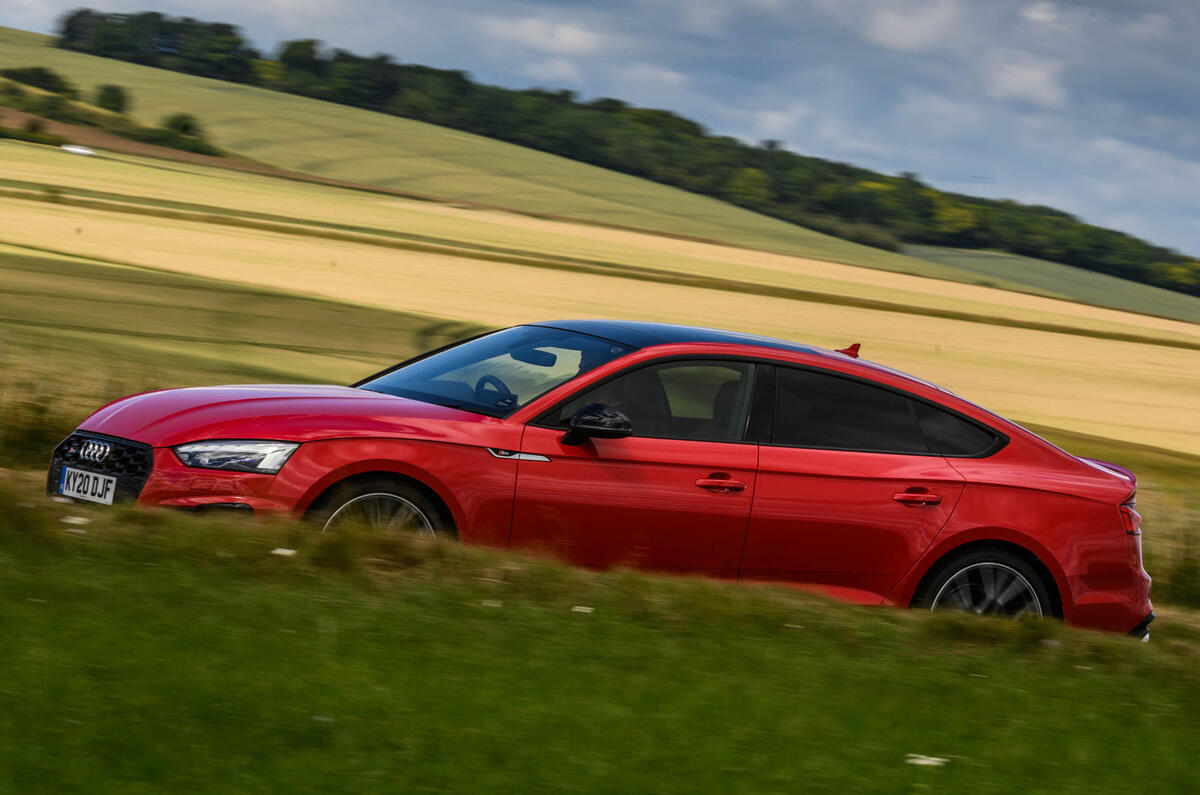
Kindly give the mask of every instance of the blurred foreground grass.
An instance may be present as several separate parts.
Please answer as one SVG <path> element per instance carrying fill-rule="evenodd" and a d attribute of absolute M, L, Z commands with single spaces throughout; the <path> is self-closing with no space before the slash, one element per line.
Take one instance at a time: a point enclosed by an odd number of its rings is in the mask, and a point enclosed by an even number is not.
<path fill-rule="evenodd" d="M 780 589 L 616 572 L 600 574 L 488 550 L 359 532 L 327 537 L 298 526 L 133 510 L 94 510 L 27 500 L 31 475 L 0 486 L 0 788 L 9 791 L 163 792 L 522 791 L 845 791 L 1094 792 L 1197 791 L 1200 773 L 1192 758 L 1200 719 L 1200 626 L 1193 615 L 1169 615 L 1148 647 L 1123 638 L 1069 630 L 1053 622 L 1017 624 L 845 606 Z M 941 767 L 906 764 L 909 753 L 944 760 Z"/>

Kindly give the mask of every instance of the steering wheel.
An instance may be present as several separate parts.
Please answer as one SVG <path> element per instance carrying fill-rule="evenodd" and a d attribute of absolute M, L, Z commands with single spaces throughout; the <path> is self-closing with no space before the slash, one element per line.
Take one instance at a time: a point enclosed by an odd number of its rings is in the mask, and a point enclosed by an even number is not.
<path fill-rule="evenodd" d="M 478 402 L 482 404 L 488 404 L 488 397 L 497 397 L 500 399 L 492 401 L 492 405 L 507 407 L 516 402 L 516 396 L 499 377 L 491 374 L 486 374 L 479 378 L 475 386 L 475 395 Z"/>

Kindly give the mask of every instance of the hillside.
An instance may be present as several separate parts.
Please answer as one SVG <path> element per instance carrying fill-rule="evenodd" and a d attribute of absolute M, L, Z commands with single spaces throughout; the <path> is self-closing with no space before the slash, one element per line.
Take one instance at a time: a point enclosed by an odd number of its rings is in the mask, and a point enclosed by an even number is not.
<path fill-rule="evenodd" d="M 946 192 L 926 183 L 910 171 L 895 175 L 791 151 L 776 139 L 752 144 L 717 133 L 670 110 L 641 107 L 611 96 L 585 100 L 572 91 L 535 88 L 521 90 L 477 83 L 464 71 L 397 62 L 387 53 L 364 57 L 313 38 L 282 41 L 273 54 L 258 52 L 233 24 L 167 16 L 153 11 L 130 14 L 78 9 L 61 18 L 55 46 L 74 51 L 313 98 L 430 123 L 520 145 L 707 196 L 844 239 L 896 251 L 902 242 L 998 250 L 1058 262 L 1200 297 L 1200 260 L 1117 230 L 1096 226 L 1054 207 Z M 40 82 L 70 92 L 70 84 L 36 66 Z"/>
<path fill-rule="evenodd" d="M 433 125 L 243 85 L 202 78 L 56 49 L 49 37 L 0 26 L 0 65 L 40 65 L 50 67 L 86 90 L 104 82 L 125 86 L 134 97 L 133 117 L 153 124 L 168 113 L 187 112 L 202 118 L 213 142 L 223 149 L 284 168 L 424 194 L 492 204 L 540 214 L 571 216 L 586 220 L 709 239 L 779 252 L 970 282 L 974 278 L 958 270 L 827 236 L 702 196 L 518 146 Z"/>

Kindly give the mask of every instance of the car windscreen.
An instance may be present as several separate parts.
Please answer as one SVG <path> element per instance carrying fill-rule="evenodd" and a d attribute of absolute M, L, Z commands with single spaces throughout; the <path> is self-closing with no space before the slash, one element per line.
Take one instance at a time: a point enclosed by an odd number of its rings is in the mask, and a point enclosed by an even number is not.
<path fill-rule="evenodd" d="M 498 417 L 506 416 L 547 392 L 580 375 L 635 350 L 631 347 L 593 336 L 552 328 L 536 326 L 518 326 L 482 336 L 419 359 L 360 384 L 359 388 Z"/>

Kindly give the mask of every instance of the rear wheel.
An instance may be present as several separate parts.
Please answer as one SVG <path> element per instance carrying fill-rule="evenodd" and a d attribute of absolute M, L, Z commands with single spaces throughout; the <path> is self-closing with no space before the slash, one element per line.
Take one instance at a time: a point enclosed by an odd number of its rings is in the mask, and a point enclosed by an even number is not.
<path fill-rule="evenodd" d="M 410 532 L 427 536 L 453 536 L 452 530 L 446 525 L 439 512 L 429 499 L 417 489 L 405 483 L 383 478 L 374 478 L 348 483 L 336 488 L 310 516 L 323 532 L 334 532 L 343 527 L 354 525 L 384 532 Z"/>
<path fill-rule="evenodd" d="M 936 574 L 929 578 L 914 601 L 914 606 L 935 610 L 946 610 L 982 615 L 1006 616 L 1014 619 L 1050 617 L 1054 615 L 1054 607 L 1049 590 L 1042 576 L 1027 562 L 1017 555 L 1002 549 L 984 549 L 958 556 L 940 565 Z"/>

